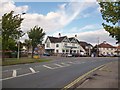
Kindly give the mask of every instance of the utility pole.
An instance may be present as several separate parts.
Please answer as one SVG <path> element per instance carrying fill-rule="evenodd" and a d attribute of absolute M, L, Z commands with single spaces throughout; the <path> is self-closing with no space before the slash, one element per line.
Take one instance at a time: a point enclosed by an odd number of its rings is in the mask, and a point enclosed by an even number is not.
<path fill-rule="evenodd" d="M 19 60 L 19 52 L 20 46 L 19 35 L 18 36 L 18 52 L 17 57 Z"/>
<path fill-rule="evenodd" d="M 18 33 L 18 39 L 17 37 L 18 41 L 18 50 L 17 57 L 19 60 L 20 56 L 20 51 L 19 53 L 20 49 L 20 42 L 19 38 L 20 38 Z M 21 15 L 23 15 L 27 13 L 23 13 L 21 14 L 17 14 L 20 15 L 20 19 L 21 19 Z"/>
<path fill-rule="evenodd" d="M 98 39 L 97 44 L 98 42 L 97 49 L 97 56 L 99 56 L 99 36 L 98 38 L 97 41 Z"/>

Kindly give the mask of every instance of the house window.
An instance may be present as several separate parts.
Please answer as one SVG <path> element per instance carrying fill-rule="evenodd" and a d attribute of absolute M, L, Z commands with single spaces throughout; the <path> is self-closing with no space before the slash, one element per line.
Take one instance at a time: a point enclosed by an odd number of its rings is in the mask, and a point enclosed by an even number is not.
<path fill-rule="evenodd" d="M 62 50 L 63 54 L 65 51 L 66 50 Z"/>
<path fill-rule="evenodd" d="M 72 43 L 73 48 L 75 45 L 75 43 Z"/>
<path fill-rule="evenodd" d="M 67 46 L 67 43 L 65 43 L 64 46 Z"/>
<path fill-rule="evenodd" d="M 50 47 L 50 43 L 47 43 L 46 47 Z"/>
<path fill-rule="evenodd" d="M 68 51 L 70 50 L 66 50 L 66 53 L 70 52 Z"/>
<path fill-rule="evenodd" d="M 56 50 L 56 53 L 59 53 L 59 50 Z"/>
<path fill-rule="evenodd" d="M 56 44 L 56 47 L 59 47 L 59 44 Z"/>
<path fill-rule="evenodd" d="M 74 50 L 74 53 L 76 53 L 76 50 Z"/>

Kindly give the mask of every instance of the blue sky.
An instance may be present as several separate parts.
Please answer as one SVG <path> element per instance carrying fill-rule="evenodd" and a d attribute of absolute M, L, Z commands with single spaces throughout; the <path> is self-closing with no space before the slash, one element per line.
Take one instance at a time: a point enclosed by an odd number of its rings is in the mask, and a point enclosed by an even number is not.
<path fill-rule="evenodd" d="M 29 31 L 30 29 L 36 25 L 40 26 L 41 27 L 45 30 L 46 34 L 45 38 L 48 36 L 58 36 L 58 33 L 61 33 L 62 36 L 66 35 L 69 37 L 74 37 L 74 36 L 76 33 L 78 37 L 77 38 L 81 41 L 85 41 L 95 45 L 97 41 L 96 39 L 99 37 L 100 38 L 100 42 L 107 41 L 107 42 L 112 44 L 115 45 L 115 41 L 113 38 L 109 37 L 109 35 L 103 28 L 101 24 L 102 24 L 103 20 L 101 16 L 101 14 L 99 10 L 100 9 L 98 4 L 97 3 L 97 2 L 58 2 L 15 2 L 10 0 L 10 1 L 4 4 L 2 8 L 5 8 L 9 6 L 8 10 L 5 9 L 5 11 L 0 13 L 2 13 L 7 12 L 11 10 L 13 10 L 17 13 L 21 13 L 23 12 L 27 13 L 23 16 L 24 20 L 22 24 L 21 29 L 25 32 Z M 28 38 L 26 34 L 21 40 L 23 40 L 26 38 Z"/>

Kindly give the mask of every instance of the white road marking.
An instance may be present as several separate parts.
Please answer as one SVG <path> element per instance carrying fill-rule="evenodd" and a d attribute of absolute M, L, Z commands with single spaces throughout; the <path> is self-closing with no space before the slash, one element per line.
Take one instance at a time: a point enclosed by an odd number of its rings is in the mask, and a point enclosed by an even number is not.
<path fill-rule="evenodd" d="M 15 70 L 13 70 L 13 72 L 12 76 L 15 77 L 17 76 L 17 71 Z"/>
<path fill-rule="evenodd" d="M 34 73 L 29 73 L 16 76 L 17 77 L 12 77 L 1 79 L 0 80 L 1 81 L 10 79 L 20 77 L 32 74 L 38 73 L 40 71 L 38 71 Z"/>
<path fill-rule="evenodd" d="M 53 64 L 60 67 L 65 67 L 59 64 L 55 64 L 57 63 Z"/>
<path fill-rule="evenodd" d="M 69 62 L 67 63 L 76 64 L 73 62 Z"/>
<path fill-rule="evenodd" d="M 68 66 L 70 66 L 70 64 L 62 63 L 61 64 Z"/>
<path fill-rule="evenodd" d="M 43 67 L 45 67 L 49 69 L 56 69 L 54 68 L 50 67 L 46 65 L 43 65 Z"/>
<path fill-rule="evenodd" d="M 29 68 L 33 74 L 34 73 L 36 72 L 33 68 Z"/>

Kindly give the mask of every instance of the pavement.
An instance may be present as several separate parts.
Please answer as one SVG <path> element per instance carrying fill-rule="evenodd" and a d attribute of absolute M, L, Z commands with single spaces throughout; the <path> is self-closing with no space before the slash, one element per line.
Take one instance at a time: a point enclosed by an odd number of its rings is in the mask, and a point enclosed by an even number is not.
<path fill-rule="evenodd" d="M 103 57 L 105 58 L 99 57 L 77 57 L 59 58 L 58 57 L 54 60 L 49 61 L 51 62 L 34 63 L 24 64 L 8 66 L 3 66 L 2 69 L 2 79 L 1 77 L 0 81 L 2 81 L 3 88 L 62 88 L 64 87 L 74 80 L 78 77 L 85 74 L 87 72 L 88 72 L 93 69 L 97 67 L 106 63 L 117 61 L 118 61 L 118 58 L 111 58 Z M 55 57 L 50 57 L 53 58 Z"/>
<path fill-rule="evenodd" d="M 118 61 L 114 62 L 112 62 L 105 65 L 103 68 L 99 69 L 90 75 L 89 74 L 89 78 L 88 76 L 87 78 L 82 84 L 77 87 L 78 88 L 118 88 L 118 81 L 120 82 L 120 80 L 118 80 L 118 66 Z"/>

